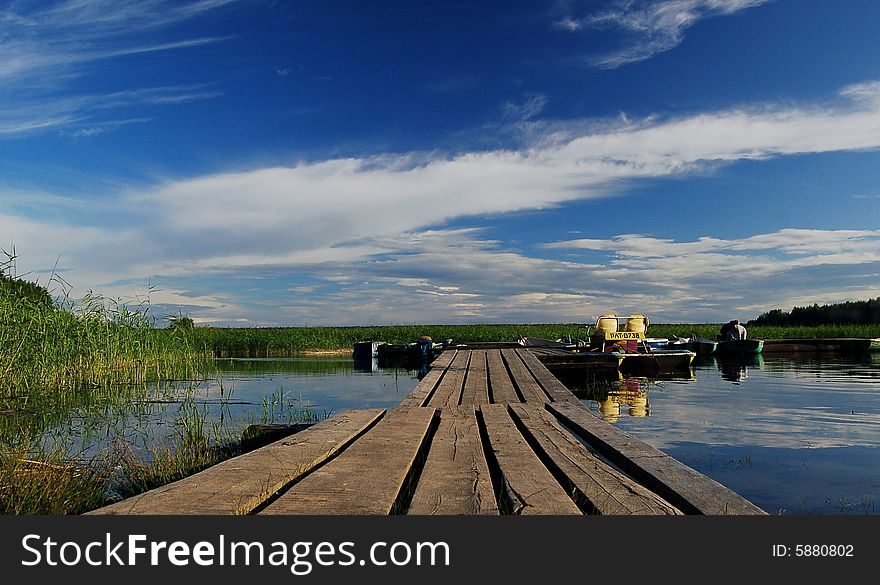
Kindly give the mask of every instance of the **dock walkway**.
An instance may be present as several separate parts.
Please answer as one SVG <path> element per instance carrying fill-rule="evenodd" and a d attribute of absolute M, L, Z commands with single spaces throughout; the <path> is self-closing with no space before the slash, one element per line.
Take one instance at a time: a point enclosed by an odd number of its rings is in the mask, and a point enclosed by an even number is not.
<path fill-rule="evenodd" d="M 765 514 L 760 508 L 718 483 L 596 417 L 525 347 L 444 350 L 414 390 L 395 408 L 344 411 L 304 431 L 216 465 L 198 474 L 91 512 L 95 514 L 187 514 L 364 515 L 411 514 L 428 515 L 567 514 L 660 515 L 701 514 Z"/>

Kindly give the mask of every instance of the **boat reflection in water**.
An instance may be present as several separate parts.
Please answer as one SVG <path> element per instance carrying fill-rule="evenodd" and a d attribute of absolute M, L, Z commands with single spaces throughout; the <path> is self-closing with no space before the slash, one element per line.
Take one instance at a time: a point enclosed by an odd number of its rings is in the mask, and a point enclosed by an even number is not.
<path fill-rule="evenodd" d="M 750 368 L 762 368 L 764 361 L 762 354 L 736 354 L 727 356 L 698 356 L 697 360 L 697 365 L 715 367 L 715 369 L 721 372 L 722 379 L 736 384 L 740 384 L 748 377 Z"/>
<path fill-rule="evenodd" d="M 676 372 L 666 372 L 653 377 L 633 376 L 615 372 L 591 370 L 577 370 L 567 369 L 552 372 L 581 400 L 595 403 L 590 405 L 605 420 L 610 423 L 618 421 L 623 414 L 632 417 L 648 417 L 651 413 L 649 397 L 649 389 L 651 385 L 665 381 L 694 381 L 695 377 L 692 371 Z"/>
<path fill-rule="evenodd" d="M 623 414 L 633 417 L 645 417 L 651 415 L 651 406 L 647 396 L 650 385 L 658 380 L 694 380 L 693 372 L 668 373 L 656 378 L 623 375 L 619 373 L 600 372 L 594 371 L 561 370 L 554 373 L 580 400 L 592 402 L 602 419 L 612 423 L 618 421 Z"/>
<path fill-rule="evenodd" d="M 624 378 L 611 383 L 603 388 L 599 385 L 595 385 L 590 388 L 574 392 L 578 398 L 595 401 L 599 412 L 604 420 L 608 422 L 614 422 L 619 419 L 622 410 L 630 416 L 637 417 L 649 416 L 650 412 L 648 397 L 648 378 Z"/>
<path fill-rule="evenodd" d="M 696 370 L 714 369 L 720 372 L 722 380 L 737 385 L 744 383 L 751 369 L 763 369 L 764 359 L 761 354 L 724 355 L 699 356 L 694 360 L 695 369 L 665 372 L 649 376 L 643 376 L 607 369 L 551 369 L 554 375 L 558 378 L 580 399 L 585 402 L 606 421 L 612 423 L 620 420 L 621 416 L 627 415 L 631 417 L 647 417 L 651 415 L 651 408 L 649 398 L 649 389 L 654 385 L 662 386 L 665 382 L 676 383 L 696 382 Z"/>
<path fill-rule="evenodd" d="M 378 358 L 374 357 L 369 358 L 357 358 L 353 359 L 353 366 L 355 371 L 367 373 L 375 373 L 379 371 L 379 367 Z"/>

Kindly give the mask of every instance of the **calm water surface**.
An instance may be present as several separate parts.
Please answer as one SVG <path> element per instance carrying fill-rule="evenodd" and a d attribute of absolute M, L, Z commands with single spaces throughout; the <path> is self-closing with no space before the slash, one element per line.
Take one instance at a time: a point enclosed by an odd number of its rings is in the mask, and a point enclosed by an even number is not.
<path fill-rule="evenodd" d="M 812 354 L 785 357 L 766 354 L 745 360 L 708 358 L 696 362 L 691 374 L 663 379 L 630 378 L 621 380 L 566 379 L 566 383 L 597 415 L 745 496 L 770 513 L 799 514 L 878 514 L 880 503 L 880 355 L 821 357 Z"/>
<path fill-rule="evenodd" d="M 53 449 L 61 446 L 75 459 L 86 460 L 115 444 L 124 443 L 145 458 L 154 446 L 170 443 L 173 438 L 181 435 L 196 422 L 202 424 L 209 435 L 219 439 L 240 437 L 242 429 L 251 424 L 313 422 L 349 408 L 392 408 L 418 384 L 418 371 L 398 368 L 379 369 L 375 362 L 355 363 L 348 356 L 322 357 L 256 359 L 226 359 L 217 361 L 218 371 L 209 379 L 197 382 L 179 382 L 113 391 L 89 390 L 67 398 L 63 403 L 30 408 L 0 404 L 0 441 L 9 441 L 16 436 L 40 437 L 43 444 Z"/>

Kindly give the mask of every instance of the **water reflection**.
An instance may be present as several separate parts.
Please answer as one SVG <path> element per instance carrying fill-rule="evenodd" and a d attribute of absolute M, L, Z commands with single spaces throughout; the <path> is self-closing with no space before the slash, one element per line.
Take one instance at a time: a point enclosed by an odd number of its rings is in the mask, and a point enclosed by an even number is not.
<path fill-rule="evenodd" d="M 375 373 L 379 371 L 379 363 L 378 358 L 374 357 L 369 359 L 355 359 L 353 362 L 353 366 L 356 371 L 363 372 Z"/>
<path fill-rule="evenodd" d="M 761 369 L 763 362 L 763 356 L 760 354 L 744 354 L 738 355 L 726 356 L 722 358 L 710 358 L 717 368 L 721 373 L 722 379 L 738 384 L 749 376 L 749 370 L 755 368 Z"/>
<path fill-rule="evenodd" d="M 41 444 L 50 450 L 63 449 L 74 458 L 85 460 L 119 441 L 131 445 L 136 453 L 145 454 L 179 433 L 194 420 L 200 421 L 216 437 L 236 437 L 247 425 L 261 422 L 288 423 L 313 421 L 350 408 L 392 408 L 418 384 L 418 371 L 404 368 L 380 368 L 374 363 L 354 363 L 349 356 L 322 357 L 217 359 L 218 374 L 208 380 L 143 385 L 125 388 L 97 389 L 47 398 L 38 405 L 23 406 L 10 399 L 0 402 L 0 439 L 6 445 L 16 445 L 23 441 Z"/>
<path fill-rule="evenodd" d="M 582 385 L 570 384 L 569 386 L 577 397 L 581 399 L 595 402 L 598 411 L 604 419 L 610 422 L 616 422 L 620 417 L 622 408 L 628 416 L 639 417 L 648 416 L 650 411 L 648 399 L 648 390 L 649 382 L 647 378 L 625 377 L 600 383 L 593 379 L 590 383 Z"/>

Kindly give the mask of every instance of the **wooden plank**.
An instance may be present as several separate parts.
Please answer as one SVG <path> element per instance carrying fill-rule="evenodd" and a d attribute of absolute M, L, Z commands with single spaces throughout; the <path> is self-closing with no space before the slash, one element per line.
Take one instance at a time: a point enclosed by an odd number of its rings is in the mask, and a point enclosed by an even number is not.
<path fill-rule="evenodd" d="M 301 432 L 240 456 L 222 462 L 194 475 L 94 511 L 89 514 L 115 514 L 120 515 L 137 514 L 220 515 L 249 513 L 273 495 L 336 455 L 370 428 L 386 412 L 381 409 L 343 411 Z"/>
<path fill-rule="evenodd" d="M 591 452 L 574 436 L 562 427 L 555 417 L 539 406 L 511 405 L 510 410 L 560 473 L 568 479 L 571 491 L 577 490 L 594 513 L 605 515 L 682 515 L 679 510 L 649 490 L 606 463 Z"/>
<path fill-rule="evenodd" d="M 471 351 L 458 351 L 443 377 L 440 381 L 435 391 L 428 402 L 428 407 L 442 407 L 448 405 L 458 405 L 460 400 L 471 354 Z"/>
<path fill-rule="evenodd" d="M 515 349 L 509 349 L 507 350 L 502 350 L 502 355 L 507 364 L 509 370 L 515 384 L 523 398 L 524 402 L 542 403 L 549 401 L 548 397 L 534 378 L 529 370 L 522 361 Z"/>
<path fill-rule="evenodd" d="M 431 443 L 427 459 L 407 513 L 413 515 L 479 515 L 499 513 L 473 407 L 446 407 L 440 411 L 440 421 Z"/>
<path fill-rule="evenodd" d="M 323 515 L 386 515 L 392 512 L 408 480 L 419 453 L 427 439 L 436 411 L 431 408 L 412 408 L 391 411 L 368 433 L 335 459 L 306 477 L 260 511 L 259 514 L 284 515 L 310 514 Z"/>
<path fill-rule="evenodd" d="M 434 359 L 430 365 L 429 371 L 412 392 L 400 402 L 397 408 L 404 408 L 425 406 L 425 403 L 429 398 L 457 354 L 457 350 L 444 350 L 441 354 Z"/>
<path fill-rule="evenodd" d="M 517 394 L 512 381 L 502 359 L 500 350 L 491 350 L 487 352 L 488 381 L 490 386 L 491 402 L 496 403 L 517 403 L 521 402 L 520 398 Z"/>
<path fill-rule="evenodd" d="M 580 402 L 570 390 L 552 374 L 530 350 L 526 349 L 521 349 L 516 352 L 529 369 L 533 376 L 553 401 L 574 402 Z"/>
<path fill-rule="evenodd" d="M 465 382 L 461 397 L 461 405 L 480 405 L 489 403 L 489 393 L 487 373 L 487 359 L 485 350 L 476 350 L 471 352 L 471 357 Z"/>
<path fill-rule="evenodd" d="M 496 404 L 481 406 L 481 412 L 494 458 L 500 468 L 511 513 L 523 515 L 539 515 L 581 514 L 581 511 L 533 451 L 514 424 L 507 411 L 507 405 Z"/>
<path fill-rule="evenodd" d="M 547 409 L 571 429 L 582 437 L 594 448 L 624 472 L 687 514 L 727 515 L 747 515 L 766 514 L 763 510 L 730 489 L 619 429 L 599 419 L 588 410 L 571 404 L 558 402 L 545 405 Z"/>

